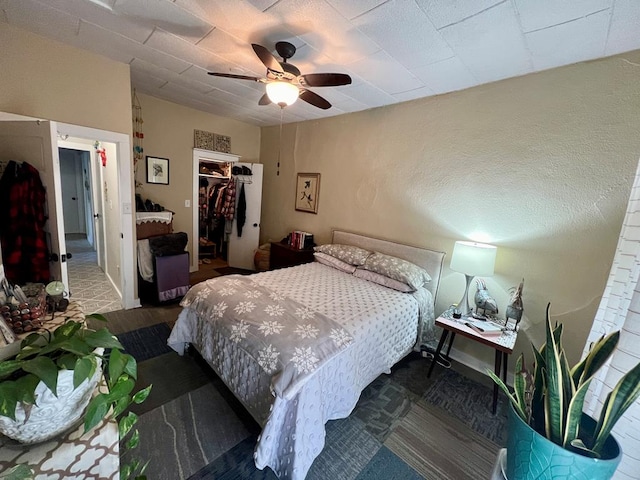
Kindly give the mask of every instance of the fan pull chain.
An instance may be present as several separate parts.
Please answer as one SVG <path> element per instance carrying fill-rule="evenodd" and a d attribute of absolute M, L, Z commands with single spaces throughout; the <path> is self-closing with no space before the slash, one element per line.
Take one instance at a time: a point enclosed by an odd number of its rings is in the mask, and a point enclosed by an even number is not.
<path fill-rule="evenodd" d="M 282 134 L 283 114 L 284 109 L 285 108 L 281 107 L 280 117 L 279 138 L 278 152 L 277 171 L 277 176 L 279 176 L 280 162 L 281 148 Z"/>

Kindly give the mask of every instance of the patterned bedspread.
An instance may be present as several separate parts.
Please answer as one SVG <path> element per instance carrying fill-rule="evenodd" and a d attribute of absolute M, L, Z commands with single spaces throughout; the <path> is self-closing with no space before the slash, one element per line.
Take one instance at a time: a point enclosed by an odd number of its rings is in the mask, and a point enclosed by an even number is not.
<path fill-rule="evenodd" d="M 213 323 L 234 343 L 246 351 L 272 379 L 272 389 L 278 396 L 289 398 L 295 395 L 304 381 L 329 359 L 354 342 L 351 335 L 335 321 L 281 294 L 256 283 L 246 276 L 232 275 L 213 279 L 194 286 L 181 302 L 182 307 L 191 307 L 201 316 Z"/>
<path fill-rule="evenodd" d="M 413 294 L 401 293 L 315 262 L 295 267 L 256 274 L 249 277 L 254 283 L 283 296 L 335 322 L 351 336 L 353 343 L 330 358 L 302 383 L 291 398 L 272 394 L 272 380 L 254 358 L 231 340 L 228 332 L 222 332 L 211 323 L 209 315 L 198 313 L 193 304 L 182 311 L 168 341 L 171 347 L 182 354 L 185 342 L 192 343 L 254 417 L 263 427 L 254 455 L 256 466 L 260 469 L 270 466 L 280 479 L 302 480 L 325 444 L 325 424 L 328 420 L 347 417 L 355 406 L 363 389 L 382 373 L 389 373 L 391 367 L 412 350 L 416 342 L 433 335 L 434 323 L 433 299 L 429 291 L 422 289 Z"/>

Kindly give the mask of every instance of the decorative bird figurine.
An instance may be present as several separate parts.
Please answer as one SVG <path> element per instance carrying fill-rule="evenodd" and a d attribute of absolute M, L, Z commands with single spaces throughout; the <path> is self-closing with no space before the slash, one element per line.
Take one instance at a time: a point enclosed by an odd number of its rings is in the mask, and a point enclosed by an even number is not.
<path fill-rule="evenodd" d="M 513 319 L 515 322 L 515 328 L 521 320 L 524 308 L 523 307 L 522 294 L 523 290 L 524 278 L 520 283 L 518 287 L 514 287 L 511 295 L 509 303 L 506 309 L 506 317 L 507 323 L 509 323 L 509 319 Z"/>
<path fill-rule="evenodd" d="M 476 279 L 476 283 L 477 289 L 474 299 L 476 306 L 476 313 L 479 314 L 479 310 L 483 310 L 483 314 L 489 313 L 494 315 L 498 313 L 498 309 L 496 301 L 493 297 L 490 296 L 485 283 L 483 279 Z"/>

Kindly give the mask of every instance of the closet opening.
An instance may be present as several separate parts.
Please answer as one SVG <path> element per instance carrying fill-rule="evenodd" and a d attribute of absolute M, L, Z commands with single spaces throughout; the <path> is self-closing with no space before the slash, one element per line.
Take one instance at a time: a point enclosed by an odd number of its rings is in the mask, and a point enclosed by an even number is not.
<path fill-rule="evenodd" d="M 254 257 L 259 242 L 262 182 L 262 164 L 239 162 L 240 156 L 231 154 L 200 149 L 193 149 L 193 247 L 190 270 L 193 276 L 197 271 L 197 277 L 208 278 L 223 269 L 255 270 Z"/>

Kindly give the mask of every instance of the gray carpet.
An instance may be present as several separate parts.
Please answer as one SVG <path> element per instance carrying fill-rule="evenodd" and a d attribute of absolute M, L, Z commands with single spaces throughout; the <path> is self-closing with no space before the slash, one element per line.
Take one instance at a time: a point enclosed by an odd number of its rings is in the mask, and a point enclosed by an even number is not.
<path fill-rule="evenodd" d="M 507 405 L 501 402 L 496 416 L 490 413 L 492 390 L 488 382 L 479 383 L 452 369 L 436 368 L 431 379 L 426 378 L 429 361 L 412 353 L 392 369 L 391 375 L 382 375 L 364 390 L 354 411 L 348 418 L 328 422 L 325 448 L 315 461 L 308 475 L 307 480 L 363 480 L 465 478 L 471 479 L 488 478 L 500 445 L 504 444 Z M 135 406 L 134 411 L 139 414 L 140 446 L 135 453 L 137 457 L 149 461 L 148 479 L 264 479 L 277 480 L 271 469 L 257 470 L 253 462 L 253 453 L 260 428 L 237 400 L 197 354 L 181 357 L 166 348 L 166 340 L 180 307 L 174 306 L 113 312 L 106 315 L 127 350 L 138 359 L 139 388 L 153 382 L 152 393 L 144 404 Z M 469 453 L 462 461 L 451 455 L 452 451 Z"/>

